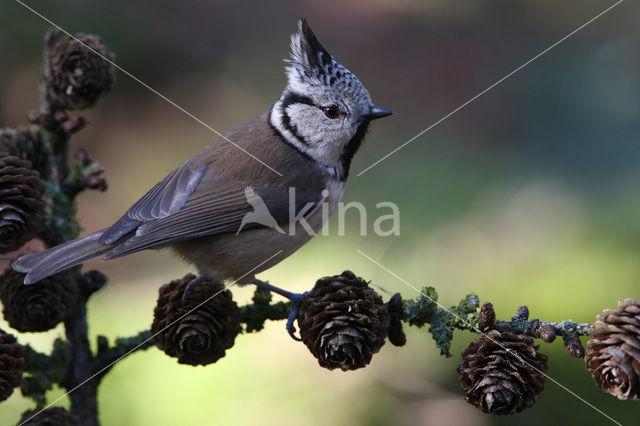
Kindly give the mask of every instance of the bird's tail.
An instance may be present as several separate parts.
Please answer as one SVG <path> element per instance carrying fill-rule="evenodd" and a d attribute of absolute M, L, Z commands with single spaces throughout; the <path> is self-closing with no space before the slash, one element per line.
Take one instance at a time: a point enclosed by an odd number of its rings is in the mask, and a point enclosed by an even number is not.
<path fill-rule="evenodd" d="M 24 279 L 24 284 L 31 284 L 49 276 L 100 256 L 113 247 L 112 246 L 99 243 L 99 239 L 105 230 L 102 230 L 94 233 L 40 252 L 27 254 L 20 257 L 15 261 L 11 265 L 14 270 L 27 274 Z"/>

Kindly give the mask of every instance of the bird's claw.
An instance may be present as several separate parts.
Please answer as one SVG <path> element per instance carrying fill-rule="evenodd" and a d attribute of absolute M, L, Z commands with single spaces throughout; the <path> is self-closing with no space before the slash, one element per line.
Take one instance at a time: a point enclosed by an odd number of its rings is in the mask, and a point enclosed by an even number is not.
<path fill-rule="evenodd" d="M 294 340 L 298 341 L 302 341 L 301 337 L 296 336 L 296 329 L 294 323 L 297 318 L 300 306 L 302 302 L 304 294 L 294 294 L 290 299 L 290 310 L 287 321 L 286 328 L 289 334 Z"/>
<path fill-rule="evenodd" d="M 257 286 L 285 297 L 290 300 L 290 311 L 287 320 L 286 328 L 289 334 L 294 340 L 301 341 L 302 339 L 296 335 L 296 329 L 293 324 L 297 318 L 300 306 L 304 297 L 304 294 L 293 293 L 282 289 L 272 285 L 267 282 L 254 278 L 251 282 Z"/>
<path fill-rule="evenodd" d="M 182 295 L 181 300 L 183 306 L 187 305 L 186 304 L 186 298 L 189 291 L 192 288 L 204 280 L 204 276 L 200 274 L 199 275 L 190 281 L 185 288 Z"/>

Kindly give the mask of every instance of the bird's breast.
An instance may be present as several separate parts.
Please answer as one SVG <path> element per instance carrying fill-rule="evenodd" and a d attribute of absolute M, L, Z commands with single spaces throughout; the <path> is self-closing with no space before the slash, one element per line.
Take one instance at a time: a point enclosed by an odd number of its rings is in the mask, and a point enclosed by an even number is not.
<path fill-rule="evenodd" d="M 326 207 L 322 206 L 312 213 L 308 219 L 308 221 L 316 233 L 320 231 L 336 208 L 341 200 L 344 193 L 345 182 L 336 179 L 328 181 L 326 188 L 326 196 L 322 202 Z"/>

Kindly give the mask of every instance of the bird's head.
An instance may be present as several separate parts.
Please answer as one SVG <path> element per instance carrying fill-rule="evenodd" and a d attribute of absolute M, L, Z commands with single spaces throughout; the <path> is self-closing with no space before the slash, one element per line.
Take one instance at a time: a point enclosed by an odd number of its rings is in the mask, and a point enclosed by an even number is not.
<path fill-rule="evenodd" d="M 368 125 L 371 120 L 393 114 L 390 110 L 374 106 L 370 94 L 358 78 L 335 59 L 328 52 L 318 41 L 305 20 L 301 19 L 298 23 L 298 31 L 291 36 L 291 51 L 286 70 L 288 83 L 282 95 L 272 108 L 270 116 L 270 122 L 288 142 L 315 159 L 337 168 L 346 176 L 351 159 L 362 141 Z"/>

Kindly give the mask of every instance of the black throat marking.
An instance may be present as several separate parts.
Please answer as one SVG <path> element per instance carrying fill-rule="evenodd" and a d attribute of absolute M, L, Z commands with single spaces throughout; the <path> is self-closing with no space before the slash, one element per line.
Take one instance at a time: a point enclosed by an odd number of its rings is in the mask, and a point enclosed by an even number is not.
<path fill-rule="evenodd" d="M 349 142 L 345 146 L 341 155 L 340 160 L 342 168 L 342 180 L 346 180 L 349 174 L 350 165 L 354 155 L 358 150 L 362 143 L 367 132 L 369 124 L 368 119 L 360 124 L 356 132 Z"/>

